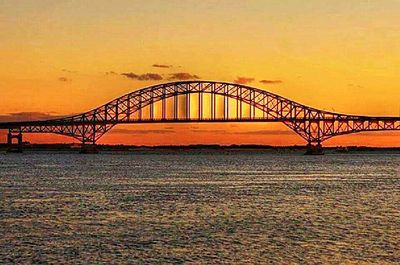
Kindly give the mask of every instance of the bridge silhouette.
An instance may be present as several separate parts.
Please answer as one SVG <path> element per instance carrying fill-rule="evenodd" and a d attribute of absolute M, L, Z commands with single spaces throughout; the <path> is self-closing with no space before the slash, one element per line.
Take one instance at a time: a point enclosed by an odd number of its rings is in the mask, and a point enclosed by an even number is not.
<path fill-rule="evenodd" d="M 6 122 L 0 122 L 0 129 L 8 129 L 8 143 L 11 151 L 22 151 L 22 133 L 51 133 L 69 136 L 79 140 L 82 144 L 82 153 L 88 153 L 96 152 L 95 144 L 100 138 L 117 124 L 154 123 L 221 122 L 281 122 L 294 131 L 307 142 L 308 154 L 321 154 L 323 141 L 335 136 L 366 131 L 377 131 L 400 130 L 400 117 L 380 117 L 344 114 L 316 109 L 296 102 L 267 91 L 239 84 L 210 81 L 183 81 L 160 84 L 134 91 L 111 101 L 99 107 L 84 113 L 55 119 L 32 121 Z M 16 138 L 17 143 L 13 144 Z"/>

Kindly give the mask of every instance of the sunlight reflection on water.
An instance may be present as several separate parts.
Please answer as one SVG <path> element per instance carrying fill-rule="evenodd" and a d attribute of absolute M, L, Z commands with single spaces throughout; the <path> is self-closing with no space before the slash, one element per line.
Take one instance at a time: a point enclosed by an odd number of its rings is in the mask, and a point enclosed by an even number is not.
<path fill-rule="evenodd" d="M 175 263 L 187 262 L 200 263 L 254 263 L 268 261 L 272 263 L 341 263 L 345 262 L 400 263 L 400 155 L 331 155 L 312 157 L 293 154 L 268 154 L 261 152 L 204 153 L 198 152 L 157 153 L 153 152 L 104 154 L 89 156 L 74 154 L 27 153 L 20 155 L 0 155 L 0 235 L 0 263 L 23 262 L 61 262 L 80 263 L 113 261 L 117 263 L 137 262 L 156 263 L 162 262 Z"/>

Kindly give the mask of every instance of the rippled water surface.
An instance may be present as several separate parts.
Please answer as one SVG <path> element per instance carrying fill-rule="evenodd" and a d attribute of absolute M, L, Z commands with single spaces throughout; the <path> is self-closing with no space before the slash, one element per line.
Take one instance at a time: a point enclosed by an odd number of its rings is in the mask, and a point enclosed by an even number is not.
<path fill-rule="evenodd" d="M 121 153 L 90 155 L 45 153 L 0 154 L 0 263 L 24 262 L 97 263 L 113 261 L 117 263 L 244 263 L 360 263 L 393 264 L 400 263 L 400 155 L 345 154 L 311 157 L 295 154 L 277 154 L 241 151 L 237 152 L 163 152 Z"/>

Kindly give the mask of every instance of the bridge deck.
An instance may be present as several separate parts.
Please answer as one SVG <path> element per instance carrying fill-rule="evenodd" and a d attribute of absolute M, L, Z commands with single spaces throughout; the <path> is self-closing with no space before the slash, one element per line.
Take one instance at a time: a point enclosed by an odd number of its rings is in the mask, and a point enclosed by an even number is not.
<path fill-rule="evenodd" d="M 128 124 L 157 123 L 209 123 L 242 122 L 306 122 L 304 121 L 313 122 L 324 122 L 347 121 L 400 121 L 400 117 L 379 117 L 359 116 L 355 116 L 351 119 L 347 118 L 340 119 L 336 118 L 313 119 L 307 118 L 264 118 L 260 117 L 250 118 L 228 118 L 230 119 L 222 118 L 205 118 L 199 119 L 195 118 L 161 119 L 163 118 L 147 119 L 140 119 L 116 121 L 115 120 L 99 121 L 80 121 L 56 120 L 30 121 L 4 122 L 0 122 L 0 129 L 13 129 L 25 126 L 61 126 L 84 125 L 105 125 Z"/>

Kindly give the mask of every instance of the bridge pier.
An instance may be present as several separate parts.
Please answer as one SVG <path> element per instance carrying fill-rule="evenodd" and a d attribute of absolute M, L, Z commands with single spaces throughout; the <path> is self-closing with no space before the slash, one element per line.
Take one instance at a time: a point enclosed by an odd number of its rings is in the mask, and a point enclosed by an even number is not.
<path fill-rule="evenodd" d="M 314 145 L 311 143 L 310 142 L 307 146 L 307 151 L 306 149 L 305 155 L 323 155 L 324 153 L 323 148 L 321 144 L 322 143 L 319 143 L 315 145 Z"/>
<path fill-rule="evenodd" d="M 20 132 L 14 133 L 16 132 L 9 131 L 7 138 L 7 145 L 8 143 L 7 153 L 22 153 L 23 151 L 23 142 L 22 133 Z M 17 143 L 15 145 L 13 142 L 14 139 L 17 139 Z"/>
<path fill-rule="evenodd" d="M 83 154 L 98 154 L 99 152 L 95 144 L 82 144 L 81 147 L 80 153 Z"/>

